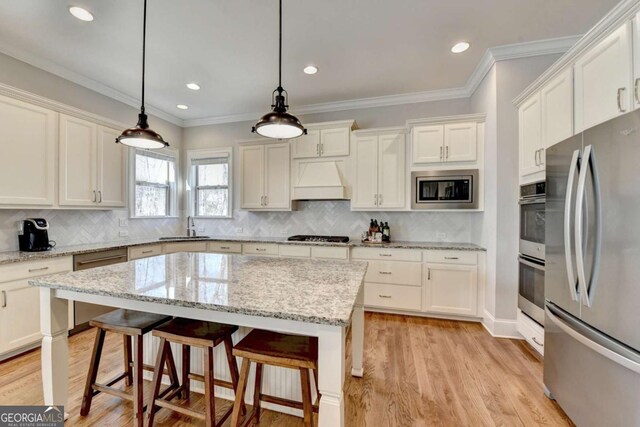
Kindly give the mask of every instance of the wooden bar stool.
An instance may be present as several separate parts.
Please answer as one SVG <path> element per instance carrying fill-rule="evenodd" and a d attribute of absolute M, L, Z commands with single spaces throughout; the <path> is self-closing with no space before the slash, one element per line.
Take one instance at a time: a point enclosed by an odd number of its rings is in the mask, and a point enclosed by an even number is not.
<path fill-rule="evenodd" d="M 207 427 L 222 425 L 231 414 L 234 408 L 229 409 L 221 418 L 219 422 L 215 424 L 215 398 L 214 385 L 236 390 L 239 377 L 237 363 L 232 354 L 232 334 L 238 330 L 237 326 L 188 319 L 177 318 L 154 329 L 153 335 L 160 338 L 160 347 L 156 362 L 153 384 L 153 396 L 148 413 L 148 427 L 153 426 L 155 414 L 162 407 L 199 419 L 204 420 Z M 164 397 L 159 395 L 161 375 L 156 374 L 162 370 L 168 357 L 171 353 L 170 342 L 182 344 L 182 384 Z M 185 400 L 189 400 L 191 379 L 203 382 L 205 407 L 204 413 L 170 402 L 175 397 L 182 394 Z M 231 382 L 214 378 L 214 347 L 224 342 L 227 360 L 231 376 Z M 192 373 L 190 367 L 190 359 L 191 347 L 203 348 L 204 358 L 204 375 Z"/>
<path fill-rule="evenodd" d="M 168 316 L 134 311 L 130 310 L 119 309 L 94 318 L 90 321 L 90 325 L 97 328 L 96 335 L 82 402 L 80 414 L 85 417 L 90 411 L 93 397 L 100 393 L 106 393 L 133 402 L 134 410 L 135 425 L 142 426 L 144 421 L 143 414 L 144 410 L 143 401 L 143 370 L 153 370 L 152 366 L 143 364 L 143 335 L 149 332 L 154 328 L 170 320 L 173 317 Z M 96 381 L 105 338 L 107 332 L 117 333 L 123 336 L 124 364 L 124 372 L 103 384 Z M 177 371 L 172 357 L 168 364 L 168 374 L 171 378 L 172 384 L 164 393 L 178 387 Z M 124 379 L 127 386 L 133 385 L 133 393 L 129 393 L 111 386 Z M 133 340 L 133 354 L 131 346 L 131 340 Z"/>
<path fill-rule="evenodd" d="M 318 388 L 318 341 L 316 337 L 284 334 L 268 331 L 254 329 L 233 348 L 233 355 L 243 358 L 240 376 L 231 423 L 232 426 L 249 425 L 254 418 L 258 424 L 260 419 L 260 402 L 262 401 L 303 410 L 304 416 L 304 426 L 312 427 L 313 412 L 318 412 L 318 405 L 311 402 L 311 388 L 309 370 L 313 372 L 319 402 L 320 396 Z M 302 403 L 261 393 L 263 364 L 299 370 L 301 378 Z M 244 397 L 249 375 L 251 362 L 256 362 L 256 369 L 255 386 L 252 411 L 243 422 L 240 418 Z"/>

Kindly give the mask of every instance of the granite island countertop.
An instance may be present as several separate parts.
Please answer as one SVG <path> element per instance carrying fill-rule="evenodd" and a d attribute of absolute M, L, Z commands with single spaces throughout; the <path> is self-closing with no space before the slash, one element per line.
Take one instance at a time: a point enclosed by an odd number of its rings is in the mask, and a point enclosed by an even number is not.
<path fill-rule="evenodd" d="M 281 258 L 269 258 L 253 256 L 201 253 L 175 253 L 92 269 L 51 275 L 29 280 L 30 285 L 91 294 L 195 308 L 329 325 L 345 326 L 349 324 L 357 296 L 364 284 L 367 262 Z"/>
<path fill-rule="evenodd" d="M 347 243 L 294 242 L 290 241 L 285 237 L 217 236 L 207 236 L 206 238 L 190 239 L 183 236 L 175 236 L 175 238 L 164 240 L 157 238 L 150 238 L 130 239 L 107 242 L 76 245 L 57 247 L 49 251 L 41 252 L 28 252 L 14 251 L 0 252 L 0 265 L 9 263 L 43 259 L 65 256 L 69 256 L 105 250 L 157 244 L 181 242 L 196 242 L 225 241 L 241 243 L 266 243 L 311 246 L 354 247 L 364 247 L 433 250 L 449 250 L 486 251 L 483 247 L 470 243 L 442 242 L 396 241 L 380 244 L 363 243 L 358 240 L 352 240 Z"/>

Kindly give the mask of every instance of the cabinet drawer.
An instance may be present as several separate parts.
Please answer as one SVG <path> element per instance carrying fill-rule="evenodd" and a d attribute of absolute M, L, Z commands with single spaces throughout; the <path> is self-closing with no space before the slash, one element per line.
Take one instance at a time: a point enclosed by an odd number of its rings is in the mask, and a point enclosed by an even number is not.
<path fill-rule="evenodd" d="M 419 250 L 397 249 L 371 248 L 357 247 L 352 249 L 352 259 L 384 260 L 405 261 L 422 262 L 422 254 Z"/>
<path fill-rule="evenodd" d="M 242 244 L 233 242 L 208 242 L 208 252 L 231 253 L 238 253 L 238 254 L 242 252 Z"/>
<path fill-rule="evenodd" d="M 469 251 L 464 252 L 460 251 L 427 251 L 425 254 L 425 258 L 428 263 L 458 264 L 465 265 L 477 265 L 477 253 Z"/>
<path fill-rule="evenodd" d="M 542 327 L 520 311 L 518 309 L 517 320 L 517 329 L 518 331 L 532 347 L 542 355 L 544 355 L 544 330 Z"/>
<path fill-rule="evenodd" d="M 73 271 L 73 263 L 71 257 L 59 257 L 61 258 L 56 258 L 34 261 L 21 262 L 0 266 L 0 282 L 7 282 L 20 279 L 40 276 L 62 272 Z"/>
<path fill-rule="evenodd" d="M 246 244 L 243 244 L 243 254 L 252 255 L 265 255 L 276 256 L 279 254 L 278 245 L 274 244 L 257 244 L 250 243 Z"/>
<path fill-rule="evenodd" d="M 313 247 L 311 252 L 313 258 L 338 259 L 348 259 L 348 248 L 344 247 L 345 248 L 339 247 Z"/>
<path fill-rule="evenodd" d="M 406 262 L 370 261 L 365 278 L 365 282 L 370 282 L 390 284 L 418 286 L 422 286 L 422 264 L 418 263 Z"/>
<path fill-rule="evenodd" d="M 129 254 L 128 259 L 132 260 L 149 257 L 160 255 L 163 253 L 162 249 L 162 245 L 158 244 L 159 245 L 151 245 L 135 247 L 129 247 Z"/>
<path fill-rule="evenodd" d="M 364 302 L 366 306 L 379 307 L 402 310 L 408 310 L 417 311 L 421 310 L 422 290 L 420 287 L 397 285 L 382 284 L 376 283 L 365 283 L 365 289 Z"/>
<path fill-rule="evenodd" d="M 285 257 L 307 257 L 307 258 L 311 256 L 311 248 L 308 246 L 284 245 L 279 245 L 279 255 Z"/>
<path fill-rule="evenodd" d="M 180 252 L 205 252 L 207 249 L 207 242 L 179 242 L 173 243 L 165 244 L 164 249 L 164 253 L 169 254 Z"/>

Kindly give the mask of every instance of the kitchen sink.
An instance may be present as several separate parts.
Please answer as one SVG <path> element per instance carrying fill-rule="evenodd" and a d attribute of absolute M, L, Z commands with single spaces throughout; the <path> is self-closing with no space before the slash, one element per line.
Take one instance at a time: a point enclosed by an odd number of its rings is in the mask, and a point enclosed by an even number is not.
<path fill-rule="evenodd" d="M 190 240 L 207 239 L 211 237 L 207 236 L 172 236 L 170 237 L 161 237 L 158 239 L 162 241 L 175 240 Z"/>

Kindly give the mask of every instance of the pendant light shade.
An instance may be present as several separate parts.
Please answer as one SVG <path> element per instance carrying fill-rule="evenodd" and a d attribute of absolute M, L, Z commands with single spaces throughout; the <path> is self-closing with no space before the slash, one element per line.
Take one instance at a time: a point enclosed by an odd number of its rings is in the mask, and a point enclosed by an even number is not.
<path fill-rule="evenodd" d="M 149 128 L 147 114 L 146 116 L 144 103 L 145 95 L 145 64 L 146 42 L 146 28 L 147 0 L 144 0 L 143 25 L 143 38 L 142 61 L 142 86 L 141 109 L 138 119 L 138 123 L 135 127 L 124 130 L 120 136 L 115 139 L 116 143 L 120 143 L 131 147 L 145 149 L 158 149 L 168 147 L 169 143 L 163 140 L 161 135 Z"/>
<path fill-rule="evenodd" d="M 287 111 L 289 107 L 287 102 L 288 94 L 282 87 L 281 77 L 282 75 L 282 0 L 279 0 L 279 82 L 278 87 L 272 92 L 272 111 L 264 115 L 252 129 L 252 133 L 257 133 L 262 136 L 277 139 L 288 139 L 295 138 L 307 133 L 307 131 L 298 118 L 288 113 Z"/>

